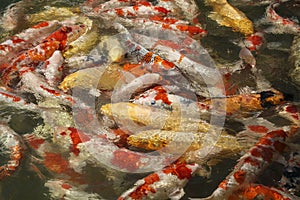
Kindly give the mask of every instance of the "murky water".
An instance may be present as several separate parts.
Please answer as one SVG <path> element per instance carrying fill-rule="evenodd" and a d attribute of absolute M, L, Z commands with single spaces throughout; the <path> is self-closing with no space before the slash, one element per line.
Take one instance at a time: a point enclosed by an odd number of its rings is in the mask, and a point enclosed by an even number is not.
<path fill-rule="evenodd" d="M 289 77 L 289 73 L 292 64 L 288 60 L 290 53 L 290 47 L 295 36 L 291 34 L 267 34 L 265 36 L 269 46 L 264 48 L 256 53 L 257 67 L 274 88 L 287 94 L 293 102 L 300 102 L 300 87 L 293 83 Z M 43 186 L 46 179 L 52 176 L 51 174 L 44 174 L 43 167 L 38 161 L 32 164 L 32 159 L 36 159 L 29 149 L 21 169 L 11 177 L 4 180 L 0 183 L 0 200 L 18 200 L 23 199 L 37 200 L 50 199 L 48 189 Z M 230 68 L 240 60 L 239 55 L 240 48 L 237 44 L 244 35 L 234 32 L 229 28 L 221 27 L 214 21 L 207 17 L 209 9 L 199 0 L 198 4 L 201 9 L 200 21 L 203 20 L 207 23 L 205 27 L 209 34 L 201 40 L 201 45 L 209 51 L 211 57 L 221 65 Z M 145 176 L 145 174 L 128 174 L 120 172 L 108 171 L 91 166 L 86 169 L 86 178 L 89 183 L 89 190 L 98 193 L 105 199 L 115 199 L 128 188 L 132 186 L 135 181 Z M 188 184 L 185 189 L 186 194 L 182 199 L 188 199 L 188 197 L 205 197 L 211 194 L 220 182 L 229 174 L 240 155 L 235 157 L 223 159 L 220 163 L 213 167 L 209 178 L 199 177 L 194 177 Z M 0 107 L 0 117 L 7 120 L 9 124 L 17 133 L 22 134 L 29 133 L 38 125 L 42 123 L 42 119 L 33 113 L 27 112 L 18 113 L 14 111 L 14 108 Z M 28 2 L 24 8 L 24 15 L 37 12 L 44 9 L 44 6 L 75 6 L 84 1 L 60 1 L 42 0 L 38 1 L 30 0 L 24 0 L 24 2 Z M 250 20 L 255 21 L 259 20 L 264 14 L 267 5 L 253 5 L 239 4 L 239 1 L 230 1 L 248 16 Z M 278 164 L 274 164 L 260 177 L 259 181 L 266 185 L 274 185 L 281 177 L 280 171 L 283 165 Z M 253 79 L 246 70 L 234 74 L 234 82 L 238 87 L 249 86 L 254 86 Z M 0 11 L 4 11 L 4 8 L 17 1 L 2 1 L 0 3 Z M 11 35 L 18 31 L 18 28 L 15 31 L 2 33 L 0 38 L 1 43 L 7 35 Z M 28 27 L 26 23 L 20 23 L 19 30 Z M 111 173 L 111 180 L 107 179 L 107 173 Z M 277 124 L 276 117 L 273 122 Z M 230 121 L 227 126 L 231 126 Z M 114 179 L 116 173 L 118 177 Z M 15 114 L 10 117 L 11 113 Z"/>

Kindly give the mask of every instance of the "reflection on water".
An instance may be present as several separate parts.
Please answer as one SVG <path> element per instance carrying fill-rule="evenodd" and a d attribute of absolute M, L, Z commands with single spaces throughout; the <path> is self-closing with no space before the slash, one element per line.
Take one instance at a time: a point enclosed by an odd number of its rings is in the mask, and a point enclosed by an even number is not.
<path fill-rule="evenodd" d="M 205 28 L 209 34 L 205 37 L 201 38 L 201 45 L 208 50 L 209 54 L 217 64 L 221 71 L 228 71 L 232 72 L 230 81 L 229 82 L 230 88 L 249 88 L 249 91 L 255 88 L 260 92 L 265 88 L 257 88 L 255 75 L 251 69 L 247 69 L 233 72 L 237 64 L 240 60 L 239 55 L 241 41 L 244 36 L 237 32 L 233 32 L 231 28 L 221 26 L 214 20 L 207 17 L 212 9 L 204 5 L 203 1 L 198 0 L 198 4 L 200 8 L 201 12 L 199 20 L 205 22 Z M 286 94 L 287 98 L 297 103 L 300 99 L 300 86 L 293 82 L 289 76 L 292 64 L 289 59 L 290 51 L 294 36 L 293 34 L 278 34 L 268 33 L 264 35 L 267 42 L 259 51 L 254 52 L 258 70 L 267 84 L 280 91 Z M 49 173 L 38 156 L 28 148 L 21 169 L 16 174 L 9 178 L 3 180 L 0 184 L 0 199 L 6 200 L 33 199 L 39 200 L 46 199 L 51 199 L 47 188 L 43 186 L 46 180 L 55 176 Z M 88 192 L 98 193 L 105 199 L 115 199 L 127 189 L 131 187 L 138 179 L 142 178 L 147 174 L 133 174 L 120 172 L 110 169 L 101 168 L 93 166 L 86 166 L 84 181 L 88 183 Z M 232 157 L 224 159 L 210 169 L 211 175 L 209 178 L 197 176 L 190 180 L 185 189 L 186 195 L 181 199 L 187 199 L 190 197 L 205 197 L 211 194 L 217 186 L 232 170 L 240 154 Z M 16 109 L 1 105 L 0 110 L 0 117 L 1 121 L 6 123 L 18 133 L 22 135 L 33 131 L 33 129 L 44 122 L 41 116 L 35 112 L 14 110 Z M 22 17 L 44 10 L 44 6 L 67 7 L 76 6 L 83 2 L 83 0 L 77 1 L 73 0 L 65 1 L 59 0 L 55 1 L 47 0 L 24 0 L 19 15 L 21 21 L 17 21 L 17 28 L 13 30 L 8 30 L 0 29 L 1 33 L 0 37 L 1 43 L 8 35 L 12 35 L 32 24 L 25 20 Z M 249 3 L 242 4 L 238 1 L 229 1 L 233 5 L 238 7 L 252 22 L 258 22 L 264 15 L 266 7 L 270 4 L 265 4 L 254 1 L 253 4 Z M 282 165 L 276 163 L 271 165 L 262 175 L 257 181 L 265 185 L 272 186 L 277 184 L 281 177 Z M 281 120 L 273 117 L 278 113 L 271 109 L 263 114 L 267 115 L 276 125 Z M 18 1 L 0 1 L 0 7 L 1 13 L 10 4 Z M 105 95 L 109 95 L 104 92 L 104 96 L 98 98 L 99 106 L 108 102 Z M 234 123 L 228 120 L 226 127 L 237 130 Z M 257 27 L 258 30 L 265 29 L 265 24 Z M 280 11 L 283 14 L 288 15 L 282 7 Z M 289 9 L 289 5 L 285 5 L 285 9 Z M 69 108 L 65 108 L 66 114 Z M 101 34 L 106 31 L 100 30 Z M 96 23 L 101 24 L 102 20 Z M 294 9 L 291 12 L 295 14 Z M 30 95 L 25 98 L 31 98 Z"/>

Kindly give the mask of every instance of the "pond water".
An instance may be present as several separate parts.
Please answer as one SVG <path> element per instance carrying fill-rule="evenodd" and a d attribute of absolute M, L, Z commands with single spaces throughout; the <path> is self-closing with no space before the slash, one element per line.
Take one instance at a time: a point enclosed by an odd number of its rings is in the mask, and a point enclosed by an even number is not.
<path fill-rule="evenodd" d="M 248 66 L 237 70 L 242 64 L 239 54 L 244 35 L 233 30 L 229 27 L 222 26 L 213 19 L 208 17 L 213 8 L 205 5 L 203 1 L 198 0 L 197 4 L 200 11 L 198 19 L 208 33 L 207 35 L 199 40 L 202 46 L 216 64 L 221 73 L 229 71 L 230 79 L 224 86 L 230 95 L 251 92 L 259 92 L 272 88 L 284 93 L 287 101 L 293 103 L 299 107 L 300 93 L 300 81 L 290 76 L 296 65 L 294 60 L 289 57 L 294 53 L 294 59 L 298 59 L 299 68 L 300 52 L 298 47 L 298 54 L 290 51 L 294 37 L 298 37 L 298 44 L 300 46 L 299 33 L 277 33 L 280 28 L 258 23 L 265 15 L 266 9 L 272 1 L 228 1 L 246 15 L 254 24 L 255 30 L 264 31 L 264 42 L 261 48 L 256 51 L 252 51 L 256 61 L 256 67 L 260 78 L 257 79 L 256 75 Z M 56 178 L 64 180 L 64 176 L 56 175 L 57 170 L 49 171 L 44 165 L 41 157 L 31 148 L 27 146 L 20 168 L 11 176 L 0 181 L 0 200 L 18 200 L 22 199 L 38 200 L 55 199 L 44 185 L 47 180 Z M 97 193 L 104 199 L 116 199 L 139 179 L 144 177 L 150 173 L 127 173 L 101 166 L 87 165 L 84 169 L 84 178 L 88 186 L 86 191 Z M 83 0 L 56 1 L 44 0 L 22 0 L 22 5 L 13 16 L 18 19 L 15 27 L 11 30 L 0 28 L 0 42 L 4 41 L 9 37 L 39 22 L 38 16 L 50 20 L 67 18 L 61 13 L 55 13 L 52 17 L 39 15 L 39 13 L 50 8 L 46 6 L 76 8 L 83 4 Z M 238 159 L 243 152 L 219 158 L 219 162 L 212 166 L 209 177 L 194 176 L 184 188 L 185 194 L 181 199 L 187 199 L 191 197 L 208 197 L 218 185 L 232 170 Z M 35 112 L 16 108 L 0 101 L 0 117 L 1 123 L 5 123 L 20 135 L 29 134 L 45 122 L 40 115 Z M 272 163 L 258 178 L 257 182 L 269 186 L 277 186 L 281 178 L 284 166 L 279 163 Z M 290 123 L 278 115 L 276 108 L 271 106 L 255 113 L 251 113 L 252 116 L 265 118 L 274 124 L 279 128 Z M 291 18 L 299 22 L 299 6 L 300 2 L 296 0 L 290 0 L 290 5 L 284 4 L 278 9 L 278 13 Z M 67 116 L 72 114 L 70 106 L 50 102 L 50 109 L 46 112 L 54 112 L 52 107 L 61 106 L 60 114 L 53 115 L 57 124 L 72 124 Z M 224 127 L 229 130 L 233 130 L 232 135 L 245 128 L 242 122 L 245 116 L 237 116 L 239 120 L 227 116 Z M 97 35 L 101 35 L 101 39 L 91 39 L 99 42 L 103 40 L 104 36 L 116 34 L 116 29 L 101 29 L 103 21 L 93 16 L 88 16 L 89 20 L 93 20 L 93 23 L 100 27 L 96 30 Z M 96 98 L 96 111 L 102 105 L 111 102 L 110 96 L 111 92 L 104 89 L 101 96 Z M 25 99 L 34 103 L 41 100 L 34 97 L 33 93 L 27 91 L 23 95 Z M 8 5 L 19 1 L 10 1 L 0 1 L 0 11 L 3 15 Z M 81 43 L 83 50 L 78 50 L 77 55 L 84 56 L 93 48 L 88 50 L 84 49 L 86 45 Z M 0 164 L 4 163 L 8 155 L 0 155 Z M 73 9 L 74 15 L 84 15 L 79 10 Z M 193 95 L 192 96 L 200 101 L 206 98 Z M 114 44 L 111 38 L 105 45 Z M 266 32 L 272 28 L 276 30 L 272 32 Z M 78 70 L 70 66 L 72 72 Z M 44 134 L 49 138 L 50 131 Z M 288 157 L 289 152 L 285 152 L 284 156 Z M 197 60 L 197 54 L 190 57 L 195 56 L 194 60 Z M 32 18 L 36 13 L 38 18 Z M 70 64 L 72 55 L 68 58 Z M 256 83 L 259 79 L 261 86 Z M 178 38 L 170 38 L 171 41 Z M 184 94 L 190 94 L 184 90 Z M 111 56 L 109 53 L 104 55 Z M 58 146 L 55 143 L 54 148 Z M 158 1 L 150 1 L 155 3 Z M 61 119 L 55 117 L 63 117 Z"/>

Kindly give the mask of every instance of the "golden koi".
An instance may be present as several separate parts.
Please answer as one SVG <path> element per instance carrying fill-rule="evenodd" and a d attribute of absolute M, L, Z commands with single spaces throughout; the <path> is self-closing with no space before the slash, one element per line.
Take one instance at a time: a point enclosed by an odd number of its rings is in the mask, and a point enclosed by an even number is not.
<path fill-rule="evenodd" d="M 219 0 L 206 0 L 206 3 L 211 6 L 212 6 L 213 10 L 213 12 L 208 16 L 211 18 L 221 25 L 228 27 L 233 27 L 231 28 L 235 31 L 240 32 L 245 35 L 248 35 L 253 34 L 254 30 L 253 28 L 253 24 L 246 16 L 246 15 L 236 8 L 232 6 L 225 0 L 217 1 Z"/>

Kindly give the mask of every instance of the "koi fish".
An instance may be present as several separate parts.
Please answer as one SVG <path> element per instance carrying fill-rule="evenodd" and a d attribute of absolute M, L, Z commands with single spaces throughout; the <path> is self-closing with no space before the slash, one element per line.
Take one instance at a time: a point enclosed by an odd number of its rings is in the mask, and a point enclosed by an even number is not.
<path fill-rule="evenodd" d="M 229 197 L 229 199 L 242 199 L 249 200 L 257 198 L 257 197 L 267 199 L 277 199 L 292 200 L 296 200 L 300 198 L 293 195 L 279 189 L 272 187 L 267 187 L 262 185 L 256 184 L 252 184 L 248 186 L 247 185 L 245 189 L 237 192 L 237 194 L 234 194 Z"/>
<path fill-rule="evenodd" d="M 191 119 L 186 116 L 182 116 L 180 111 L 172 111 L 155 108 L 147 106 L 138 105 L 133 103 L 119 102 L 121 103 L 106 104 L 101 107 L 101 113 L 106 116 L 113 119 L 118 123 L 125 125 L 131 124 L 132 128 L 142 128 L 150 127 L 155 129 L 170 130 L 186 132 L 192 131 L 196 131 L 207 132 L 211 128 L 210 124 L 203 120 L 196 118 Z M 136 125 L 140 124 L 141 126 Z"/>
<path fill-rule="evenodd" d="M 92 12 L 90 11 L 95 11 L 97 12 L 114 8 L 120 8 L 125 6 L 129 6 L 136 5 L 140 3 L 148 3 L 147 1 L 131 0 L 111 0 L 100 4 L 99 1 L 89 0 L 87 0 L 87 1 L 83 3 L 81 7 L 82 11 L 88 15 Z"/>
<path fill-rule="evenodd" d="M 41 22 L 13 36 L 0 44 L 0 65 L 12 60 L 17 54 L 24 49 L 28 49 L 33 47 L 42 41 L 42 39 L 46 37 L 49 33 L 50 32 L 54 31 L 59 26 L 59 22 L 57 21 L 44 21 L 46 22 Z"/>
<path fill-rule="evenodd" d="M 99 135 L 94 135 L 86 133 L 83 133 L 75 128 L 71 127 L 66 129 L 58 130 L 57 135 L 60 140 L 57 144 L 59 144 L 65 149 L 71 149 L 71 154 L 69 162 L 79 170 L 83 167 L 85 163 L 89 163 L 93 165 L 93 166 L 104 167 L 104 166 L 126 172 L 131 172 L 135 173 L 142 172 L 147 172 L 163 168 L 169 161 L 175 161 L 174 155 L 166 154 L 158 156 L 151 154 L 145 154 L 138 152 L 132 151 L 125 148 L 121 148 L 116 145 L 109 139 L 111 134 L 106 131 L 103 131 L 97 134 Z M 127 160 L 127 162 L 123 161 Z"/>
<path fill-rule="evenodd" d="M 253 147 L 243 156 L 239 160 L 231 174 L 227 176 L 225 180 L 220 183 L 218 187 L 211 196 L 202 199 L 228 199 L 236 191 L 244 188 L 251 183 L 253 183 L 258 175 L 266 168 L 268 167 L 271 162 L 277 159 L 278 155 L 282 153 L 286 146 L 284 142 L 287 137 L 287 132 L 280 130 L 276 130 L 274 131 L 268 132 L 265 136 L 261 137 L 254 147 Z"/>
<path fill-rule="evenodd" d="M 296 22 L 291 19 L 282 17 L 276 13 L 275 8 L 280 5 L 280 2 L 276 2 L 271 4 L 266 8 L 266 19 L 269 23 L 270 22 L 278 28 L 276 29 L 277 30 L 273 29 L 271 30 L 274 31 L 277 33 L 283 33 L 285 32 L 295 34 L 299 33 L 300 29 L 300 27 L 299 23 Z"/>
<path fill-rule="evenodd" d="M 52 56 L 43 63 L 43 66 L 40 67 L 42 72 L 44 75 L 48 84 L 53 87 L 54 85 L 55 87 L 57 83 L 61 81 L 63 71 L 63 67 L 64 59 L 62 55 L 61 51 L 57 50 L 54 52 L 53 52 Z"/>
<path fill-rule="evenodd" d="M 264 38 L 264 34 L 261 32 L 256 32 L 248 36 L 243 40 L 243 44 L 245 47 L 251 51 L 255 51 L 259 49 L 263 44 L 265 39 Z"/>
<path fill-rule="evenodd" d="M 181 144 L 191 142 L 190 147 L 189 145 L 188 151 L 194 151 L 199 149 L 206 145 L 214 145 L 213 149 L 214 148 L 221 148 L 220 152 L 232 151 L 232 154 L 239 153 L 243 149 L 247 149 L 247 146 L 243 147 L 238 141 L 237 137 L 229 134 L 223 131 L 218 135 L 213 129 L 208 132 L 192 132 L 192 134 L 173 131 L 155 130 L 146 130 L 133 135 L 130 135 L 127 139 L 128 144 L 138 148 L 149 150 L 159 150 L 165 147 L 172 148 L 177 149 L 175 148 L 180 148 Z M 205 137 L 209 137 L 208 134 L 216 135 L 217 139 L 215 144 L 205 144 Z M 192 162 L 197 162 L 195 161 L 189 161 Z"/>
<path fill-rule="evenodd" d="M 183 188 L 196 171 L 199 165 L 195 164 L 176 163 L 169 166 L 165 168 L 160 171 L 153 173 L 142 179 L 137 181 L 134 186 L 134 187 L 128 190 L 121 195 L 117 200 L 127 200 L 150 199 L 180 199 L 184 194 Z"/>
<path fill-rule="evenodd" d="M 240 32 L 245 35 L 247 36 L 248 35 L 253 34 L 254 30 L 253 29 L 253 23 L 249 20 L 245 14 L 236 8 L 232 6 L 225 0 L 220 1 L 210 0 L 206 0 L 206 4 L 207 4 L 213 8 L 213 12 L 208 16 L 211 18 L 221 25 L 225 26 L 230 27 L 235 31 Z"/>
<path fill-rule="evenodd" d="M 186 23 L 181 24 L 177 21 L 176 24 L 165 23 L 161 21 L 167 21 L 166 17 L 164 20 L 162 19 L 159 21 L 154 21 L 150 18 L 151 19 L 139 18 L 132 18 L 134 19 L 128 18 L 120 18 L 115 21 L 126 25 L 126 24 L 130 25 L 134 24 L 135 29 L 136 28 L 144 28 L 164 30 L 165 29 L 182 32 L 194 38 L 196 38 L 203 37 L 207 35 L 207 31 L 200 27 L 193 25 L 189 25 Z"/>
<path fill-rule="evenodd" d="M 0 102 L 10 105 L 11 105 L 15 108 L 26 109 L 24 110 L 29 110 L 34 111 L 32 110 L 37 110 L 39 109 L 38 106 L 32 103 L 29 103 L 23 98 L 22 97 L 12 93 L 5 90 L 0 89 Z"/>
<path fill-rule="evenodd" d="M 12 175 L 16 172 L 16 170 L 20 168 L 22 161 L 21 161 L 24 156 L 24 152 L 25 148 L 21 137 L 6 125 L 0 125 L 0 136 L 1 150 L 1 154 L 2 154 L 9 157 L 5 163 L 1 164 L 0 169 L 0 180 L 2 180 Z"/>
<path fill-rule="evenodd" d="M 102 10 L 100 14 L 101 18 L 103 18 L 107 20 L 116 18 L 121 17 L 130 17 L 128 18 L 137 17 L 146 17 L 159 15 L 160 16 L 165 16 L 172 11 L 165 9 L 167 8 L 156 6 L 152 6 L 148 1 L 146 4 L 131 6 L 124 7 L 111 9 L 106 10 Z"/>
<path fill-rule="evenodd" d="M 121 66 L 118 64 L 110 64 L 107 66 L 90 68 L 79 70 L 66 76 L 63 81 L 62 81 L 58 87 L 60 89 L 64 91 L 65 92 L 76 87 L 84 88 L 89 89 L 96 88 L 100 90 L 105 90 L 110 91 L 114 89 L 117 83 L 121 78 L 122 77 Z"/>
<path fill-rule="evenodd" d="M 215 85 L 221 78 L 217 75 L 219 74 L 216 69 L 205 66 L 204 64 L 198 63 L 186 57 L 182 54 L 170 48 L 163 46 L 160 50 L 166 49 L 163 56 L 167 58 L 164 59 L 151 51 L 149 51 L 142 46 L 133 41 L 129 32 L 120 24 L 116 24 L 116 28 L 123 32 L 121 40 L 125 43 L 123 48 L 128 49 L 129 53 L 136 55 L 139 61 L 153 65 L 154 64 L 158 65 L 168 74 L 179 74 L 179 70 L 186 74 L 192 86 L 192 90 L 198 94 L 205 96 L 209 96 L 208 93 L 212 93 L 213 96 L 218 95 L 222 95 L 222 92 L 217 88 L 210 88 L 210 85 Z M 205 82 L 205 85 L 209 85 L 208 87 L 204 88 L 202 84 Z"/>
<path fill-rule="evenodd" d="M 83 189 L 83 185 L 80 185 L 79 187 L 73 184 L 71 184 L 64 180 L 56 179 L 50 179 L 44 184 L 49 190 L 51 198 L 58 199 L 83 199 L 96 200 L 103 199 L 98 194 L 94 193 L 89 193 L 84 191 Z"/>

